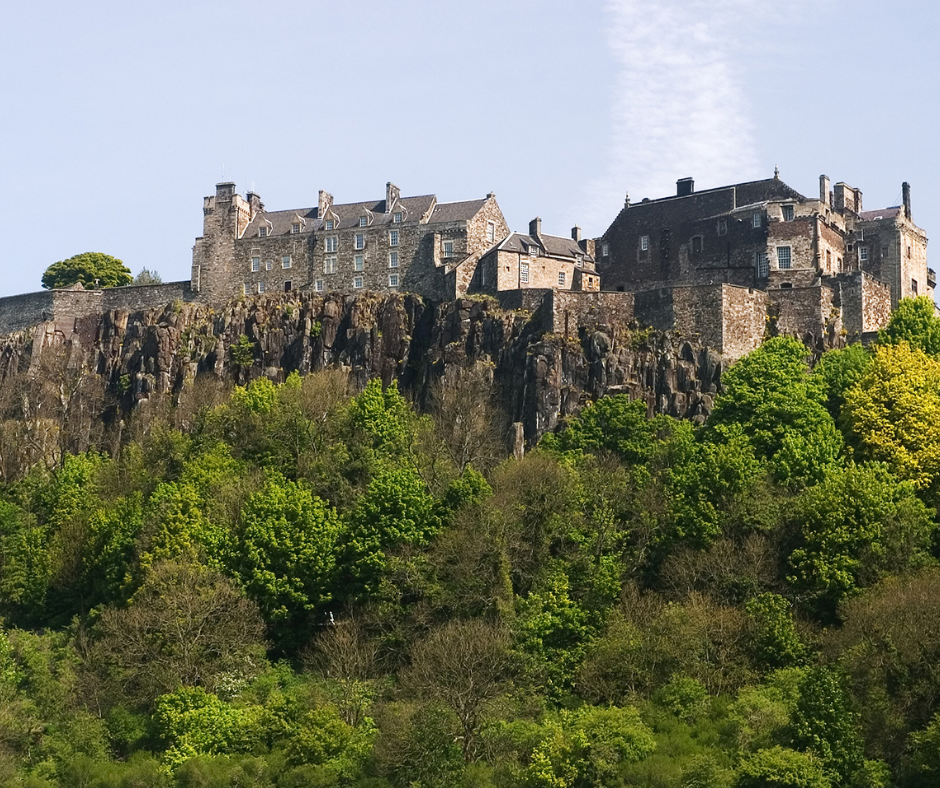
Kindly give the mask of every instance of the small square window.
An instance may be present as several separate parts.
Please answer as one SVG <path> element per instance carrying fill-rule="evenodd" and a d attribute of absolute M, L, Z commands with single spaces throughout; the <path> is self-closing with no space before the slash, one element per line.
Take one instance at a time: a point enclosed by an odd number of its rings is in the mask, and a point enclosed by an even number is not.
<path fill-rule="evenodd" d="M 260 271 L 260 257 L 253 256 L 251 259 L 251 271 L 256 272 Z"/>
<path fill-rule="evenodd" d="M 359 226 L 362 227 L 367 227 L 368 225 L 368 219 L 366 216 L 362 216 L 359 220 Z"/>
<path fill-rule="evenodd" d="M 717 225 L 717 233 L 719 236 L 723 236 L 727 235 L 727 219 L 719 219 Z"/>
<path fill-rule="evenodd" d="M 781 246 L 776 248 L 778 269 L 791 269 L 791 248 L 788 246 Z"/>
<path fill-rule="evenodd" d="M 760 213 L 756 213 L 752 215 L 752 226 L 755 228 L 760 228 L 762 225 L 762 218 Z"/>
<path fill-rule="evenodd" d="M 858 246 L 858 254 L 860 262 L 866 262 L 868 259 L 868 246 Z"/>
<path fill-rule="evenodd" d="M 334 256 L 329 256 L 324 258 L 324 273 L 331 274 L 336 272 L 337 264 L 337 258 Z"/>
<path fill-rule="evenodd" d="M 444 258 L 449 258 L 454 256 L 454 241 L 450 240 L 445 240 L 442 244 L 442 253 Z"/>
<path fill-rule="evenodd" d="M 403 219 L 403 216 L 402 212 L 395 212 L 393 215 L 393 223 L 401 223 Z"/>
<path fill-rule="evenodd" d="M 487 221 L 486 232 L 487 241 L 491 243 L 495 242 L 495 223 L 491 221 Z"/>
<path fill-rule="evenodd" d="M 398 274 L 389 274 L 389 287 L 398 287 L 399 283 L 399 279 Z"/>
<path fill-rule="evenodd" d="M 389 268 L 399 268 L 399 259 L 397 251 L 390 251 L 389 254 Z"/>
<path fill-rule="evenodd" d="M 356 276 L 353 280 L 353 286 L 355 289 L 359 289 L 363 287 L 363 276 Z"/>
<path fill-rule="evenodd" d="M 364 271 L 364 259 L 363 255 L 359 254 L 354 256 L 354 271 Z"/>
<path fill-rule="evenodd" d="M 336 252 L 338 248 L 338 236 L 327 236 L 325 239 L 325 252 Z"/>
<path fill-rule="evenodd" d="M 292 223 L 291 226 L 291 234 L 298 234 L 300 233 L 301 225 L 298 223 Z"/>
<path fill-rule="evenodd" d="M 259 237 L 263 238 L 267 236 L 268 228 L 265 226 L 263 226 L 259 228 Z"/>
<path fill-rule="evenodd" d="M 640 245 L 641 251 L 648 251 L 649 247 L 649 235 L 643 235 L 640 239 Z"/>
<path fill-rule="evenodd" d="M 324 288 L 324 281 L 319 279 L 315 281 L 315 290 L 318 292 L 323 292 Z"/>
<path fill-rule="evenodd" d="M 354 249 L 363 249 L 365 244 L 364 238 L 364 234 L 360 233 L 355 235 L 355 240 Z"/>
<path fill-rule="evenodd" d="M 261 281 L 257 283 L 257 292 L 262 295 L 265 291 L 265 282 Z"/>
<path fill-rule="evenodd" d="M 266 261 L 265 262 L 265 269 L 268 270 L 272 270 L 273 266 L 273 262 L 270 260 Z"/>
<path fill-rule="evenodd" d="M 522 263 L 520 267 L 520 283 L 524 284 L 528 284 L 529 280 L 529 263 Z"/>
<path fill-rule="evenodd" d="M 540 247 L 535 244 L 530 244 L 527 249 L 529 256 L 539 256 L 540 251 Z"/>
<path fill-rule="evenodd" d="M 389 245 L 394 247 L 399 245 L 399 230 L 391 230 L 389 233 Z"/>
<path fill-rule="evenodd" d="M 329 219 L 325 220 L 325 230 L 330 231 L 334 230 L 335 224 L 334 220 L 332 219 Z"/>
<path fill-rule="evenodd" d="M 566 286 L 566 272 L 560 271 L 558 274 L 558 286 Z"/>
<path fill-rule="evenodd" d="M 794 218 L 794 205 L 782 205 L 782 216 L 784 221 L 792 221 Z"/>
<path fill-rule="evenodd" d="M 292 260 L 290 255 L 283 255 L 282 258 L 282 269 L 290 269 L 292 265 Z"/>

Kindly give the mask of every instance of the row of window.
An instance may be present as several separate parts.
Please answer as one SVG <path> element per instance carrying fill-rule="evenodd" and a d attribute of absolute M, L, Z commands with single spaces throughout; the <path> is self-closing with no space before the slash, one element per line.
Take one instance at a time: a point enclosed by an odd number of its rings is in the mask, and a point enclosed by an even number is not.
<path fill-rule="evenodd" d="M 327 231 L 333 231 L 336 227 L 336 221 L 333 219 L 326 219 L 324 223 L 324 229 Z M 360 216 L 358 224 L 359 227 L 369 227 L 369 216 Z M 403 219 L 403 212 L 395 212 L 393 215 L 393 223 L 398 224 L 402 223 Z"/>
<path fill-rule="evenodd" d="M 399 287 L 399 275 L 396 273 L 388 275 L 388 287 Z M 364 280 L 362 276 L 354 276 L 352 280 L 352 285 L 354 289 L 361 289 L 364 285 Z M 314 284 L 314 288 L 316 292 L 323 292 L 325 289 L 325 282 L 321 279 L 317 279 Z"/>
<path fill-rule="evenodd" d="M 266 291 L 266 283 L 262 281 L 253 284 L 249 283 L 243 283 L 242 290 L 243 295 L 246 295 L 253 291 L 263 295 Z M 290 292 L 292 289 L 292 282 L 288 280 L 283 283 L 283 288 L 285 292 Z"/>
<path fill-rule="evenodd" d="M 250 270 L 253 272 L 259 272 L 262 268 L 262 262 L 260 256 L 252 256 L 250 262 Z M 290 255 L 283 255 L 281 261 L 282 269 L 290 269 L 292 266 L 292 259 Z M 264 270 L 272 270 L 273 266 L 273 260 L 268 260 L 264 262 Z"/>
<path fill-rule="evenodd" d="M 327 255 L 324 259 L 324 273 L 329 274 L 336 273 L 337 269 L 337 257 L 334 255 Z M 399 267 L 399 255 L 397 251 L 390 251 L 388 254 L 388 268 L 395 269 Z M 359 272 L 364 271 L 365 261 L 363 255 L 358 254 L 354 256 L 353 263 L 354 271 Z"/>
<path fill-rule="evenodd" d="M 529 275 L 530 271 L 528 263 L 520 263 L 520 284 L 529 284 Z M 558 271 L 558 286 L 566 286 L 566 271 Z M 481 284 L 485 284 L 485 280 L 484 282 Z"/>

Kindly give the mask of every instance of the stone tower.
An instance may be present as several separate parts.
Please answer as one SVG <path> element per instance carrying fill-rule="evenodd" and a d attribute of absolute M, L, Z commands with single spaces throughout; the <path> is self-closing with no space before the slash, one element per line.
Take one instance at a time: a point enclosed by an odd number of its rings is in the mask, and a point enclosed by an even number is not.
<path fill-rule="evenodd" d="M 235 256 L 235 240 L 241 237 L 251 220 L 255 204 L 260 208 L 260 201 L 254 199 L 250 202 L 235 193 L 235 184 L 230 182 L 216 184 L 216 195 L 204 197 L 204 235 L 197 239 L 193 248 L 192 289 L 200 294 L 202 299 L 211 303 L 224 302 L 241 293 L 238 284 L 242 278 L 236 269 Z"/>

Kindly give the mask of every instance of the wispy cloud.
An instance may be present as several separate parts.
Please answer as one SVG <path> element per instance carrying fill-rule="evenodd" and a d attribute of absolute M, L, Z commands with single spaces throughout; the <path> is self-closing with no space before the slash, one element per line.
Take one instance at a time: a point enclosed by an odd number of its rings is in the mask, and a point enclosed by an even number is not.
<path fill-rule="evenodd" d="M 584 214 L 597 226 L 606 225 L 621 205 L 627 191 L 634 202 L 646 196 L 654 198 L 673 194 L 678 177 L 694 176 L 698 186 L 714 186 L 758 176 L 754 134 L 734 49 L 737 20 L 761 13 L 761 0 L 609 0 L 606 11 L 609 23 L 606 41 L 619 69 L 610 112 L 611 131 L 605 172 L 587 184 Z"/>

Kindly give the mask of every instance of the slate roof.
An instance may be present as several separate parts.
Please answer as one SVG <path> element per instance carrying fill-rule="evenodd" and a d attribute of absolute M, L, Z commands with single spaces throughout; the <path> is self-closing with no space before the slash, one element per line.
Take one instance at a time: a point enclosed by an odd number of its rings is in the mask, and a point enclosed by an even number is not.
<path fill-rule="evenodd" d="M 438 204 L 435 208 L 433 213 L 429 221 L 434 223 L 443 222 L 465 221 L 473 218 L 482 208 L 486 204 L 486 199 L 480 199 L 467 201 Z"/>
<path fill-rule="evenodd" d="M 885 219 L 896 218 L 900 213 L 902 209 L 899 205 L 887 208 L 862 212 L 857 216 L 864 221 L 871 221 L 879 219 Z"/>
<path fill-rule="evenodd" d="M 530 246 L 538 246 L 545 252 L 545 256 L 556 258 L 563 258 L 574 260 L 579 256 L 586 262 L 592 263 L 595 259 L 580 248 L 577 242 L 570 238 L 547 235 L 540 235 L 541 244 L 535 237 L 520 233 L 512 233 L 498 246 L 499 250 L 526 254 Z"/>

